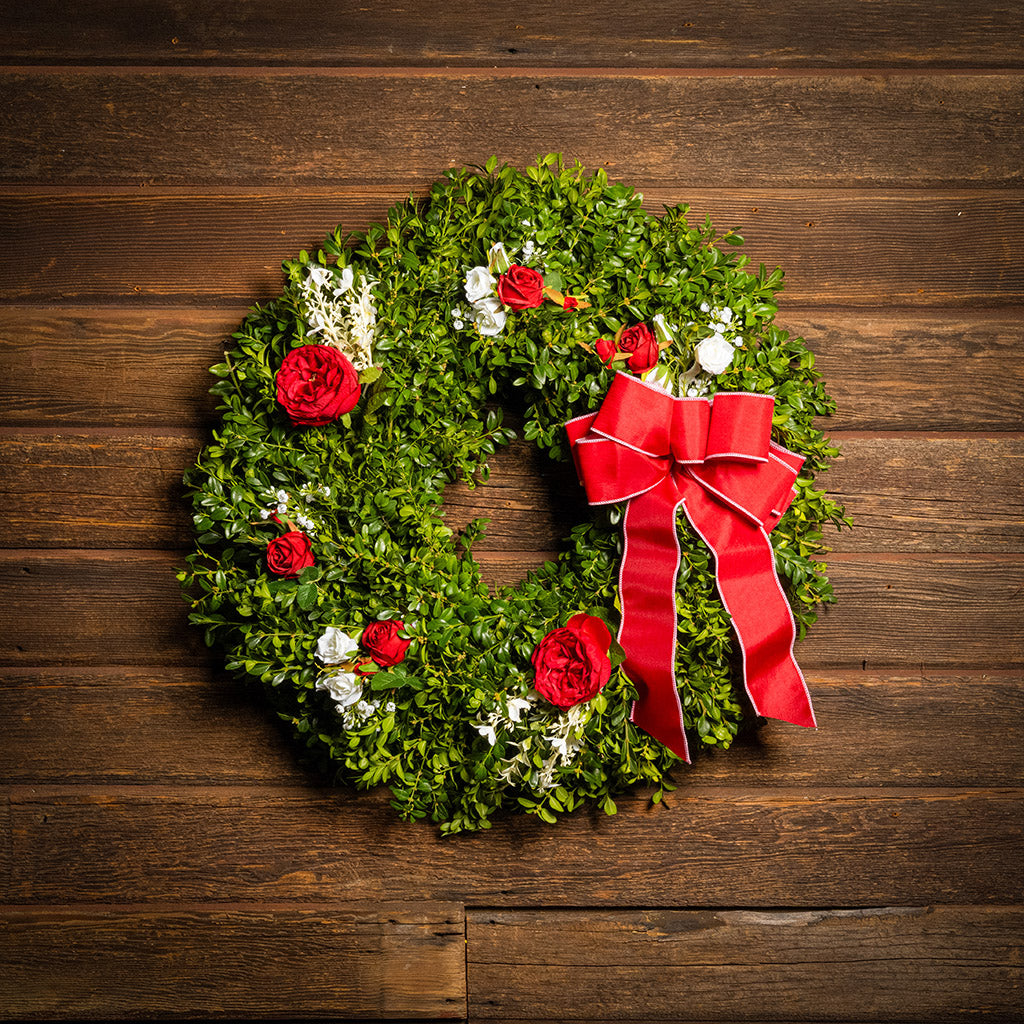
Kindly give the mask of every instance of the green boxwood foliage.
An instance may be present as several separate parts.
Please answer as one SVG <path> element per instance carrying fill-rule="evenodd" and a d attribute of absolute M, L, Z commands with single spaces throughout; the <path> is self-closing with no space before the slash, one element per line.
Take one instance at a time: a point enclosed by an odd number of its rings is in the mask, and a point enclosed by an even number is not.
<path fill-rule="evenodd" d="M 360 788 L 386 786 L 404 819 L 430 818 L 446 833 L 487 828 L 498 811 L 529 812 L 549 822 L 591 800 L 614 814 L 612 795 L 640 783 L 654 787 L 657 802 L 680 761 L 628 721 L 634 689 L 620 668 L 592 702 L 564 713 L 538 699 L 517 713 L 532 687 L 531 653 L 541 637 L 579 611 L 602 616 L 616 630 L 621 507 L 596 510 L 571 530 L 559 556 L 516 585 L 490 592 L 471 553 L 485 520 L 455 536 L 442 517 L 443 490 L 449 481 L 485 482 L 488 458 L 513 436 L 501 413 L 514 409 L 529 439 L 571 472 L 563 423 L 598 406 L 614 374 L 593 353 L 596 340 L 661 313 L 675 338 L 660 360 L 674 382 L 685 376 L 698 341 L 712 333 L 708 311 L 730 308 L 741 345 L 729 370 L 703 381 L 706 392 L 750 390 L 775 395 L 774 438 L 807 458 L 794 503 L 770 538 L 801 636 L 833 594 L 821 563 L 823 523 L 845 524 L 841 508 L 814 487 L 813 478 L 837 453 L 814 423 L 833 409 L 804 342 L 773 324 L 782 272 L 749 269 L 736 232 L 716 234 L 710 222 L 690 225 L 686 205 L 651 214 L 633 189 L 548 155 L 522 173 L 508 166 L 452 170 L 422 200 L 408 199 L 363 234 L 331 233 L 318 253 L 286 262 L 283 294 L 248 314 L 214 373 L 222 423 L 185 478 L 194 507 L 196 547 L 179 576 L 191 605 L 191 620 L 226 654 L 228 669 L 264 687 L 271 703 L 315 765 L 339 782 Z M 312 263 L 341 274 L 347 266 L 370 281 L 378 316 L 373 359 L 357 409 L 327 427 L 293 427 L 276 401 L 275 372 L 291 348 L 316 340 L 303 318 L 299 288 Z M 678 680 L 692 747 L 728 748 L 750 715 L 738 674 L 730 622 L 715 592 L 712 555 L 680 519 Z M 589 300 L 591 307 L 565 311 L 552 303 L 509 315 L 505 330 L 491 338 L 465 323 L 464 277 L 500 241 L 515 261 L 525 245 L 550 285 Z M 412 643 L 404 662 L 366 678 L 363 689 L 375 708 L 363 722 L 346 722 L 317 682 L 327 670 L 317 657 L 317 640 L 329 625 L 356 635 L 369 621 L 401 618 Z M 277 578 L 266 570 L 266 544 L 282 530 L 266 513 L 280 501 L 306 521 L 316 561 L 296 579 Z"/>

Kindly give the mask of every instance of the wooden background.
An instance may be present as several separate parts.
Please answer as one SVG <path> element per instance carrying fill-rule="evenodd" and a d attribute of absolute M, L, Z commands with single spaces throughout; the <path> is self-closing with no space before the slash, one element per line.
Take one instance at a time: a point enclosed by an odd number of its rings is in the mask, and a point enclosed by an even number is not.
<path fill-rule="evenodd" d="M 453 0 L 416 3 L 39 0 L 4 6 L 0 28 L 0 438 L 4 515 L 0 647 L 0 1013 L 7 1017 L 311 1016 L 496 1020 L 883 1021 L 1022 1018 L 1022 498 L 1024 5 L 949 0 L 730 2 L 564 5 Z M 668 806 L 653 809 L 643 793 L 621 801 L 617 818 L 580 813 L 555 829 L 527 820 L 454 841 L 394 821 L 382 796 L 351 797 L 305 776 L 261 704 L 222 675 L 188 624 L 173 575 L 190 538 L 179 478 L 213 425 L 206 370 L 248 305 L 280 291 L 280 263 L 339 223 L 358 229 L 453 166 L 498 156 L 521 166 L 552 150 L 641 188 L 651 209 L 681 200 L 746 234 L 750 256 L 788 271 L 779 322 L 807 336 L 841 409 L 830 426 L 845 455 L 825 480 L 857 520 L 828 561 L 840 601 L 800 649 L 822 727 L 815 733 L 770 723 L 760 740 L 689 770 Z M 481 501 L 494 518 L 488 555 L 494 579 L 517 576 L 555 542 L 565 518 L 523 451 L 504 458 Z M 465 495 L 452 495 L 453 515 L 469 514 Z"/>

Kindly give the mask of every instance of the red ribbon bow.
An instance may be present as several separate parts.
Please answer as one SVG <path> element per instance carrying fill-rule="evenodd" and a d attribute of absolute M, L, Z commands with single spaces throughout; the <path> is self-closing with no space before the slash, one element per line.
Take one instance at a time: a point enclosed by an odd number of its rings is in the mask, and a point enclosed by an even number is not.
<path fill-rule="evenodd" d="M 572 419 L 566 426 L 577 471 L 591 505 L 628 501 L 623 523 L 624 546 L 619 585 L 622 618 L 618 639 L 625 652 L 624 669 L 639 691 L 630 720 L 686 761 L 689 757 L 675 675 L 676 619 L 675 593 L 680 554 L 675 522 L 676 510 L 681 504 L 689 521 L 715 555 L 717 590 L 731 618 L 742 652 L 745 689 L 757 714 L 805 726 L 816 725 L 804 678 L 794 658 L 795 621 L 777 575 L 768 535 L 794 498 L 793 484 L 805 459 L 770 441 L 773 397 L 754 393 L 720 393 L 711 398 L 675 398 L 633 376 L 617 374 L 599 412 Z"/>

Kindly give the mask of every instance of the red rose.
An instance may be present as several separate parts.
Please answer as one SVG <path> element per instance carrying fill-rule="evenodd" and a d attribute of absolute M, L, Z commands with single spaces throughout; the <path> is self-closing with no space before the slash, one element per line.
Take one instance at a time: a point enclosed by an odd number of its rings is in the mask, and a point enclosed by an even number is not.
<path fill-rule="evenodd" d="M 624 330 L 619 339 L 618 346 L 619 351 L 632 353 L 627 364 L 633 372 L 639 374 L 651 368 L 657 364 L 660 350 L 655 335 L 644 322 Z"/>
<path fill-rule="evenodd" d="M 314 564 L 315 560 L 312 553 L 310 540 L 303 532 L 292 530 L 270 541 L 267 546 L 267 564 L 271 572 L 287 578 L 295 578 L 305 568 Z"/>
<path fill-rule="evenodd" d="M 540 306 L 544 300 L 543 292 L 544 284 L 542 275 L 533 269 L 513 264 L 506 273 L 500 275 L 497 286 L 497 295 L 501 302 L 514 310 L 521 310 Z"/>
<path fill-rule="evenodd" d="M 399 620 L 372 622 L 364 628 L 361 640 L 362 646 L 376 663 L 383 667 L 393 666 L 403 661 L 411 641 L 398 636 L 399 631 L 404 628 L 403 622 Z"/>
<path fill-rule="evenodd" d="M 602 619 L 582 613 L 571 618 L 566 625 L 547 634 L 536 647 L 532 657 L 535 673 L 535 689 L 555 706 L 568 708 L 591 699 L 603 688 L 610 678 L 611 665 L 608 653 L 612 637 Z"/>
<path fill-rule="evenodd" d="M 278 402 L 282 405 L 294 424 L 317 426 L 329 423 L 353 409 L 359 400 L 361 390 L 357 373 L 350 361 L 338 350 L 329 346 L 314 344 L 295 348 L 287 354 L 276 377 Z"/>
<path fill-rule="evenodd" d="M 571 296 L 565 296 L 563 303 L 563 308 L 567 310 L 576 309 L 579 305 L 579 301 L 575 298 Z"/>

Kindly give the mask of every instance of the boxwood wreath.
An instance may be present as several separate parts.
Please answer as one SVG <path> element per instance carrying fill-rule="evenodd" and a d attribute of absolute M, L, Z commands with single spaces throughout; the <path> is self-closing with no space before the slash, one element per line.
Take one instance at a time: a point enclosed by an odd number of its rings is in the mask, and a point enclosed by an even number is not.
<path fill-rule="evenodd" d="M 429 818 L 446 833 L 487 828 L 498 812 L 527 812 L 548 822 L 591 801 L 615 814 L 614 794 L 643 783 L 659 803 L 680 758 L 629 722 L 633 688 L 615 641 L 622 506 L 599 507 L 573 528 L 559 555 L 516 584 L 490 591 L 471 552 L 487 520 L 454 534 L 442 515 L 443 488 L 451 481 L 485 482 L 489 457 L 514 437 L 502 412 L 514 409 L 525 437 L 572 472 L 564 423 L 599 406 L 617 372 L 640 376 L 678 395 L 752 391 L 774 395 L 773 439 L 806 458 L 794 502 L 771 535 L 776 565 L 801 636 L 833 594 L 821 560 L 823 523 L 844 524 L 843 510 L 812 483 L 837 452 L 813 421 L 834 409 L 803 340 L 773 324 L 782 270 L 751 272 L 735 230 L 717 234 L 709 220 L 690 225 L 685 204 L 649 214 L 633 189 L 548 155 L 521 173 L 510 166 L 450 170 L 420 202 L 411 197 L 362 234 L 331 233 L 318 253 L 286 262 L 283 294 L 251 310 L 213 371 L 222 422 L 186 476 L 198 542 L 179 576 L 207 642 L 227 651 L 227 669 L 263 686 L 278 714 L 317 767 L 339 782 L 363 789 L 386 786 L 402 819 Z M 695 747 L 727 749 L 742 728 L 757 725 L 738 680 L 734 634 L 715 589 L 713 557 L 679 512 L 677 677 L 687 730 Z M 558 671 L 565 643 L 590 667 L 578 678 Z M 540 692 L 540 674 L 556 682 Z"/>

